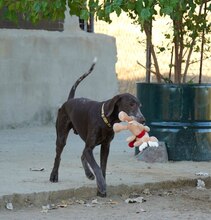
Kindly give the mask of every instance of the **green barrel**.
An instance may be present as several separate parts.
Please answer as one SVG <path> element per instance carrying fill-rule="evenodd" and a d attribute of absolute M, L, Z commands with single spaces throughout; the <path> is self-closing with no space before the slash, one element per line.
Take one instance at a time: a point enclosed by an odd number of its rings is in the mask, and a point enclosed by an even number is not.
<path fill-rule="evenodd" d="M 137 83 L 137 96 L 142 104 L 141 110 L 146 119 L 146 124 L 151 128 L 150 135 L 156 136 L 159 140 L 166 143 L 169 160 L 178 161 L 184 160 L 203 161 L 207 161 L 211 160 L 211 84 L 173 84 L 141 83 Z"/>

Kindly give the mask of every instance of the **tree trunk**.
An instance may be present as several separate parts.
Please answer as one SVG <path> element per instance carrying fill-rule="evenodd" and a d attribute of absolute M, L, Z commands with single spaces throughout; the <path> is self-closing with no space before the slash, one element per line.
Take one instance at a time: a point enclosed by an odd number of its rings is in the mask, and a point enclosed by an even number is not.
<path fill-rule="evenodd" d="M 154 48 L 152 44 L 151 46 L 152 52 L 152 56 L 154 61 L 155 69 L 157 81 L 159 83 L 161 83 L 161 79 L 162 77 L 160 73 L 159 66 L 155 51 L 154 52 Z"/>
<path fill-rule="evenodd" d="M 148 21 L 150 22 L 145 22 L 144 26 L 144 30 L 146 35 L 146 82 L 149 83 L 150 83 L 151 71 L 151 62 L 152 46 L 152 21 Z"/>
<path fill-rule="evenodd" d="M 201 83 L 202 77 L 202 72 L 203 60 L 204 50 L 205 36 L 205 28 L 204 28 L 202 33 L 202 37 L 201 50 L 200 62 L 199 77 L 199 84 Z M 203 3 L 205 4 L 204 7 L 204 15 L 206 19 L 206 12 L 207 6 L 207 2 Z"/>
<path fill-rule="evenodd" d="M 174 71 L 175 69 L 174 75 L 175 83 L 181 83 L 182 66 L 183 52 L 184 47 L 183 42 L 182 24 L 182 15 L 179 20 L 174 21 L 173 26 L 174 24 L 174 38 L 175 54 Z"/>

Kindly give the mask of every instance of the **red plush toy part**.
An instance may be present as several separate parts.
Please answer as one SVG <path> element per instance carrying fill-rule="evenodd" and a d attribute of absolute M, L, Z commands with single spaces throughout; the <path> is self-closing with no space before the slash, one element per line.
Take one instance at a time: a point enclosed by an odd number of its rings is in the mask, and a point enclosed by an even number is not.
<path fill-rule="evenodd" d="M 119 132 L 123 130 L 129 130 L 132 134 L 132 136 L 128 137 L 127 140 L 129 147 L 134 148 L 132 147 L 139 146 L 139 150 L 141 151 L 147 147 L 148 146 L 156 147 L 158 146 L 158 142 L 157 138 L 152 136 L 150 137 L 148 133 L 150 130 L 150 128 L 149 127 L 139 123 L 136 121 L 135 121 L 133 117 L 127 115 L 125 112 L 121 111 L 119 114 L 119 120 L 121 121 L 120 123 L 114 123 L 113 128 L 114 132 Z M 121 123 L 122 122 L 125 122 L 123 123 Z"/>
<path fill-rule="evenodd" d="M 134 140 L 129 142 L 128 145 L 131 149 L 132 148 L 134 147 L 134 144 L 136 140 L 135 138 Z M 143 132 L 142 130 L 140 134 L 135 137 L 140 138 L 141 138 L 145 135 L 146 131 L 144 129 Z"/>

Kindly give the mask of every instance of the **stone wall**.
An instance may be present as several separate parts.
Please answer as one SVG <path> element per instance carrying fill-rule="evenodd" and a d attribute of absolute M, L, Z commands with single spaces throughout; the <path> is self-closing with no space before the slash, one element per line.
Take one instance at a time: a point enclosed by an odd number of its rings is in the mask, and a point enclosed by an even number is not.
<path fill-rule="evenodd" d="M 81 96 L 99 100 L 104 100 L 109 98 L 117 93 L 117 80 L 115 70 L 115 64 L 117 60 L 115 38 L 102 34 L 86 33 L 75 26 L 70 23 L 66 27 L 65 31 L 61 32 L 56 32 L 40 30 L 33 30 L 1 29 L 0 32 L 0 128 L 14 127 L 26 125 L 43 124 L 55 121 L 56 113 L 58 108 L 67 98 L 71 87 L 75 81 L 80 76 L 89 69 L 95 56 L 99 59 L 92 74 L 81 83 L 77 89 L 76 98 Z"/>

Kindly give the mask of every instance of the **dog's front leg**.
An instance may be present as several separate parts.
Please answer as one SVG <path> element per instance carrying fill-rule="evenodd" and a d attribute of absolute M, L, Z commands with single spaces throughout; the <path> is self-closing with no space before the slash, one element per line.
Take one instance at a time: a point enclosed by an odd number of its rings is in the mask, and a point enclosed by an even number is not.
<path fill-rule="evenodd" d="M 89 168 L 88 163 L 84 155 L 85 154 L 82 154 L 81 158 L 82 164 L 85 172 L 85 176 L 86 175 L 88 179 L 93 180 L 95 179 L 95 177 L 91 170 L 90 171 L 90 166 Z"/>
<path fill-rule="evenodd" d="M 110 143 L 109 143 L 105 142 L 107 143 L 102 143 L 101 147 L 100 158 L 101 167 L 104 178 L 106 179 L 106 170 L 108 157 L 110 148 Z"/>
<path fill-rule="evenodd" d="M 83 156 L 84 156 L 91 167 L 96 177 L 97 187 L 98 185 L 98 191 L 97 195 L 102 197 L 106 197 L 106 188 L 105 177 L 104 179 L 103 174 L 101 169 L 98 165 L 93 155 L 93 149 L 90 147 L 86 146 L 83 152 Z"/>

